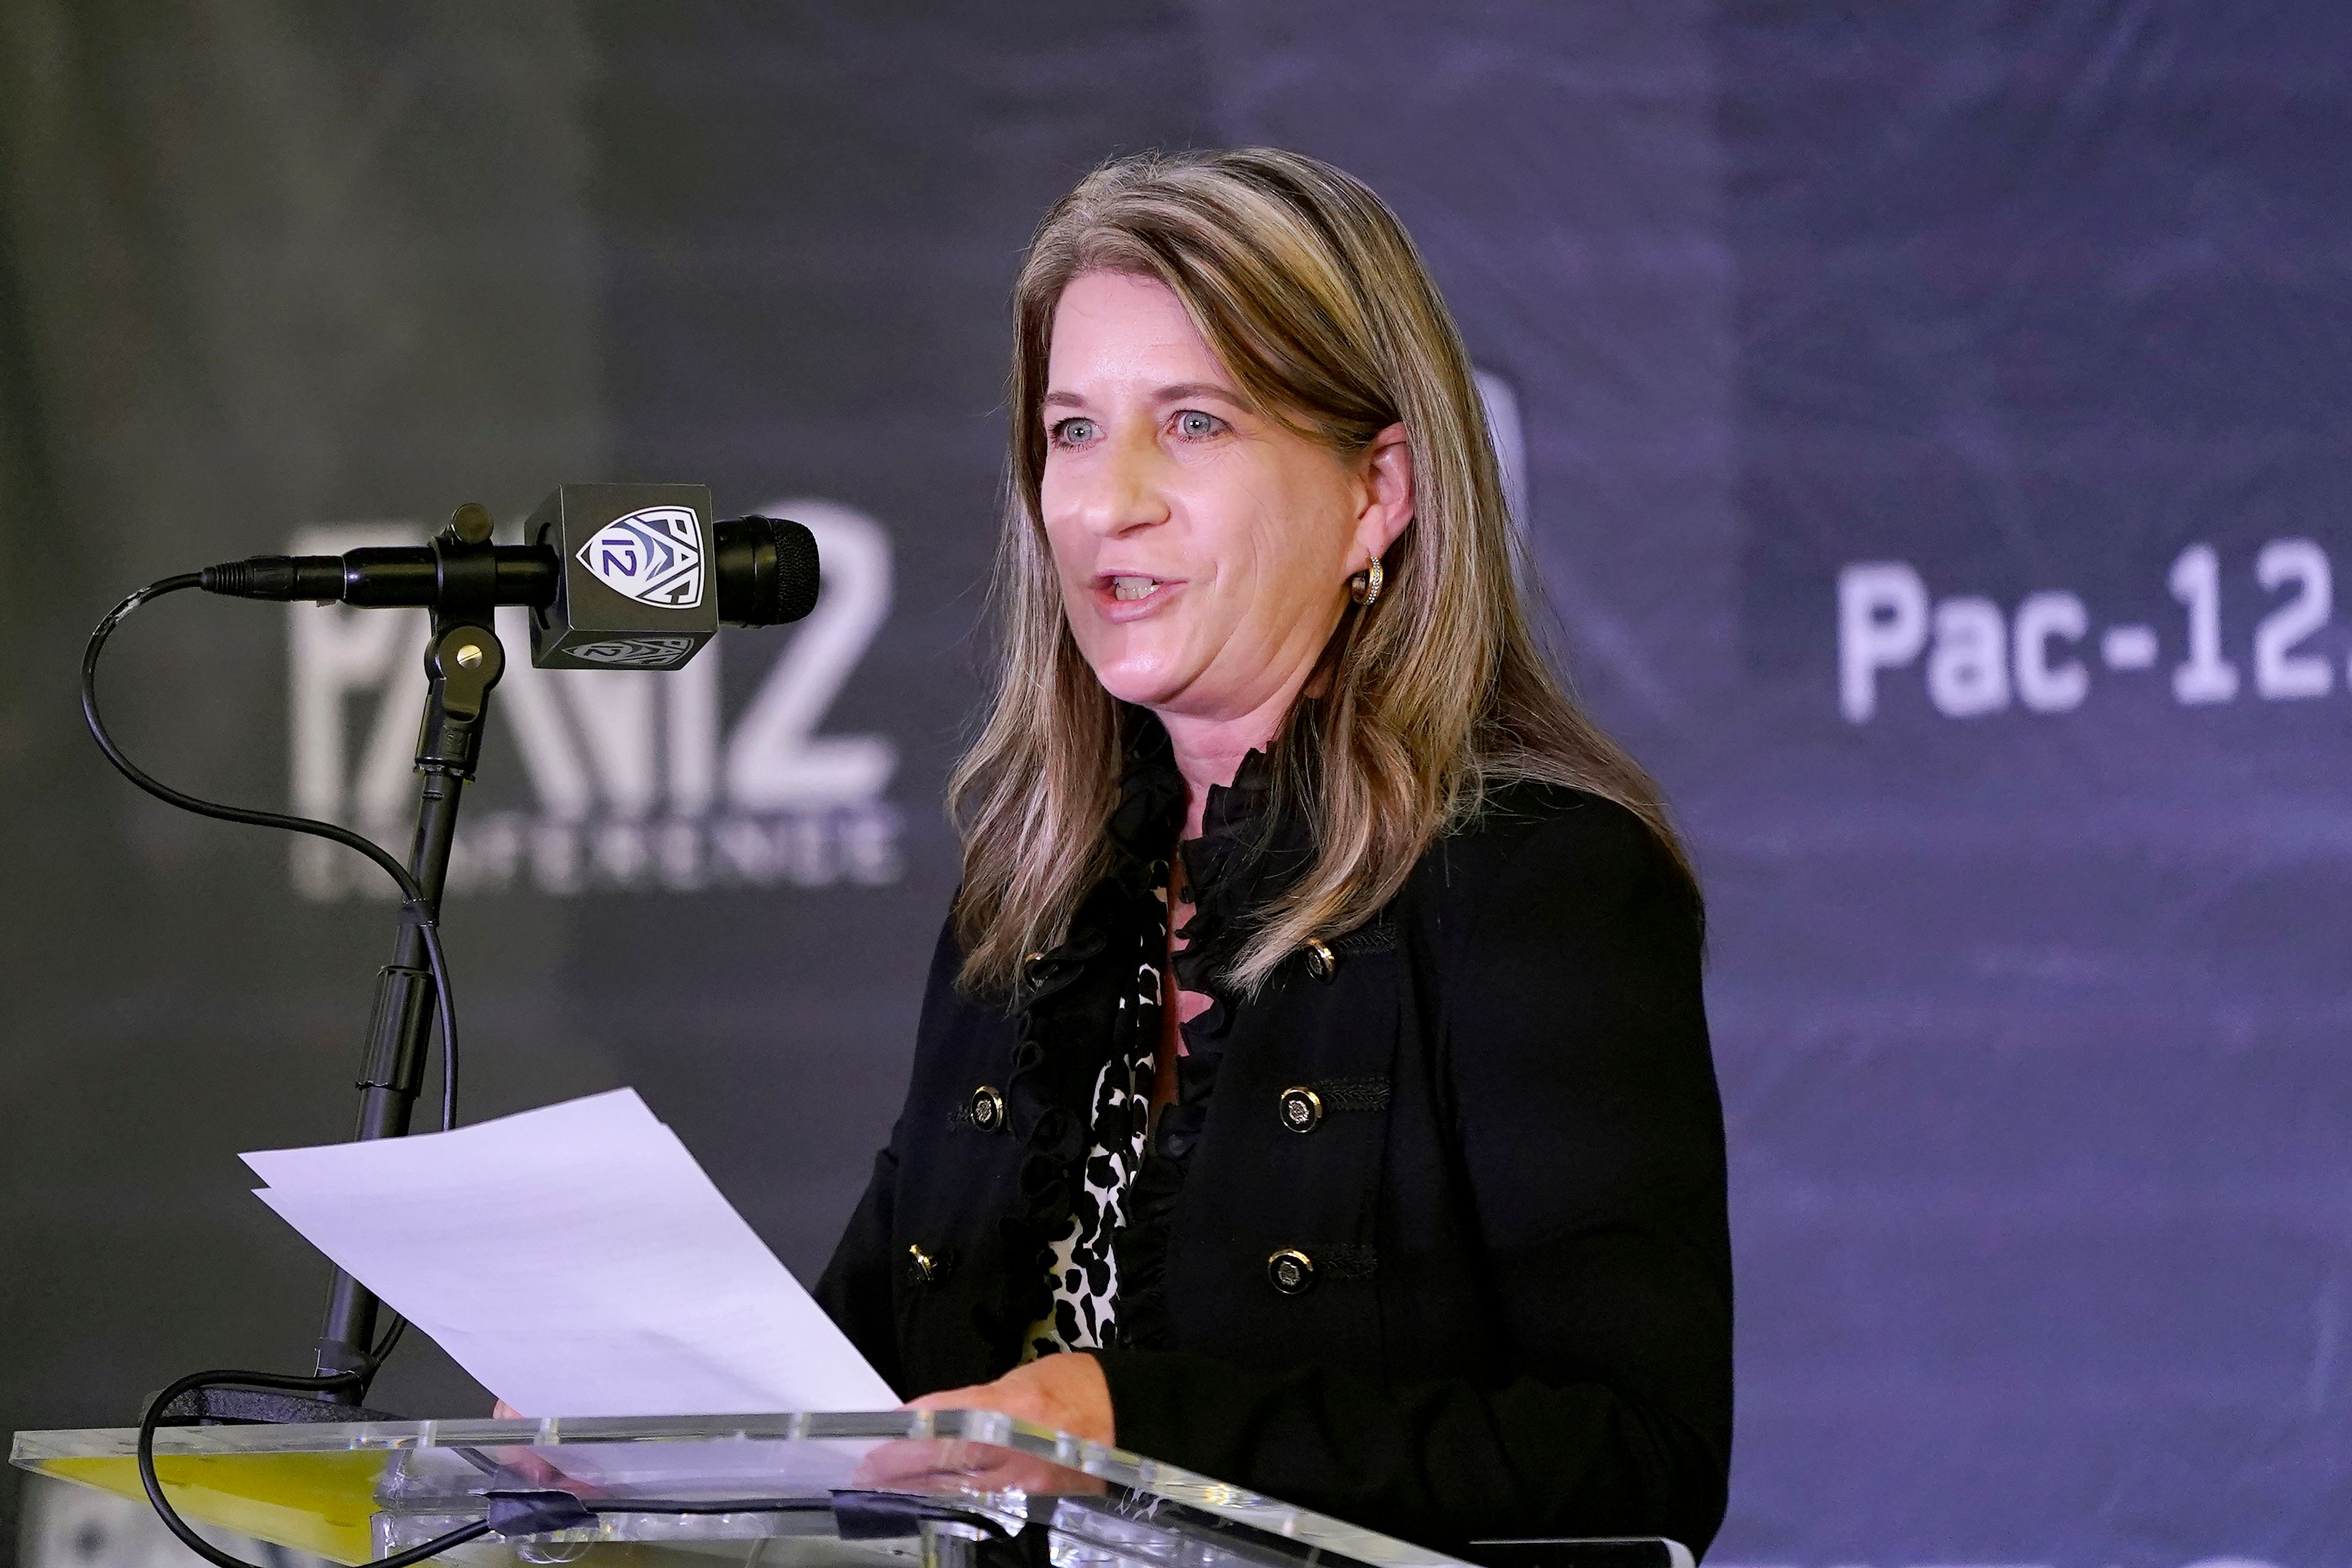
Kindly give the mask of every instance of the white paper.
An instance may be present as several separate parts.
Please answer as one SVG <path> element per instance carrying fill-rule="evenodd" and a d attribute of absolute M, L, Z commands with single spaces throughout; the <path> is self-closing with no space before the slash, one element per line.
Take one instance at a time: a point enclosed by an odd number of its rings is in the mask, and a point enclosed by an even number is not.
<path fill-rule="evenodd" d="M 507 1403 L 532 1416 L 688 1415 L 892 1409 L 898 1396 L 736 1213 L 678 1140 L 626 1089 L 444 1132 L 243 1155 L 267 1185 L 256 1194 Z"/>

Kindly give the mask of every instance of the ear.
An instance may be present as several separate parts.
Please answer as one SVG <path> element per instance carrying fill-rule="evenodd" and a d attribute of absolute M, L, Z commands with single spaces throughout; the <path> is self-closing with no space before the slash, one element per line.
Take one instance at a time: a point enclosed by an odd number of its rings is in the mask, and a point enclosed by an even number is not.
<path fill-rule="evenodd" d="M 1354 531 L 1354 552 L 1349 570 L 1360 570 L 1375 557 L 1384 555 L 1414 516 L 1415 491 L 1412 450 L 1403 425 L 1395 423 L 1379 433 L 1358 459 L 1363 498 Z"/>

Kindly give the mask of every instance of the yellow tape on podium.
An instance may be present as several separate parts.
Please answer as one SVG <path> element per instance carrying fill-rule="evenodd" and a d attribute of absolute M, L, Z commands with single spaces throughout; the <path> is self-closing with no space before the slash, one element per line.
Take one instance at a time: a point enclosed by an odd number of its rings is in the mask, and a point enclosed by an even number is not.
<path fill-rule="evenodd" d="M 184 1517 L 348 1564 L 364 1564 L 373 1556 L 370 1520 L 376 1510 L 375 1491 L 388 1456 L 382 1450 L 344 1452 L 156 1456 L 157 1473 L 173 1505 Z M 146 1501 L 134 1458 L 84 1457 L 47 1458 L 37 1463 L 39 1472 Z"/>

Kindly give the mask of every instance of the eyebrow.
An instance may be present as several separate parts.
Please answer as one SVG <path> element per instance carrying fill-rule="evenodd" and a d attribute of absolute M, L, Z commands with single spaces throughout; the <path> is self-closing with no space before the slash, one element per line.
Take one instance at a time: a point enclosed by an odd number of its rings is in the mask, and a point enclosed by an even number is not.
<path fill-rule="evenodd" d="M 1163 403 L 1202 396 L 1216 397 L 1238 408 L 1248 405 L 1239 395 L 1218 384 L 1193 382 L 1170 384 L 1155 389 L 1151 396 L 1153 403 Z M 1076 394 L 1065 391 L 1050 391 L 1040 400 L 1043 406 L 1083 408 L 1087 402 Z"/>

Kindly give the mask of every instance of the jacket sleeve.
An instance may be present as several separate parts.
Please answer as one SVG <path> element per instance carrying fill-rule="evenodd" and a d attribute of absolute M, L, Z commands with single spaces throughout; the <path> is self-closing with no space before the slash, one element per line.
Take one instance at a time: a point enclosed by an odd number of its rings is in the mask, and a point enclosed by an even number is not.
<path fill-rule="evenodd" d="M 893 1266 L 891 1209 L 897 1174 L 896 1128 L 890 1143 L 877 1152 L 869 1183 L 814 1293 L 814 1299 L 892 1389 L 905 1398 L 905 1381 L 900 1371 L 892 1285 Z"/>
<path fill-rule="evenodd" d="M 813 1292 L 815 1300 L 895 1391 L 906 1398 L 908 1387 L 899 1350 L 893 1280 L 899 1264 L 894 1246 L 893 1206 L 907 1112 L 904 1107 L 887 1144 L 876 1154 L 869 1182 L 832 1258 Z M 924 995 L 924 1016 L 918 1027 L 919 1050 L 939 1032 L 939 1012 L 952 1003 L 954 976 L 962 960 L 950 921 L 942 926 L 935 949 Z M 922 1074 L 911 1072 L 908 1098 L 911 1104 Z"/>
<path fill-rule="evenodd" d="M 1429 868 L 1448 885 L 1431 893 L 1441 1036 L 1461 1167 L 1475 1208 L 1493 1319 L 1463 1331 L 1500 1336 L 1505 1371 L 1494 1381 L 1385 1382 L 1313 1363 L 1270 1373 L 1178 1352 L 1103 1352 L 1119 1446 L 1430 1546 L 1460 1550 L 1474 1539 L 1661 1534 L 1703 1551 L 1724 1513 L 1730 1432 L 1730 1287 L 1721 1119 L 1700 997 L 1698 912 L 1681 874 L 1648 830 L 1622 808 L 1588 797 L 1508 846 L 1441 849 Z"/>

